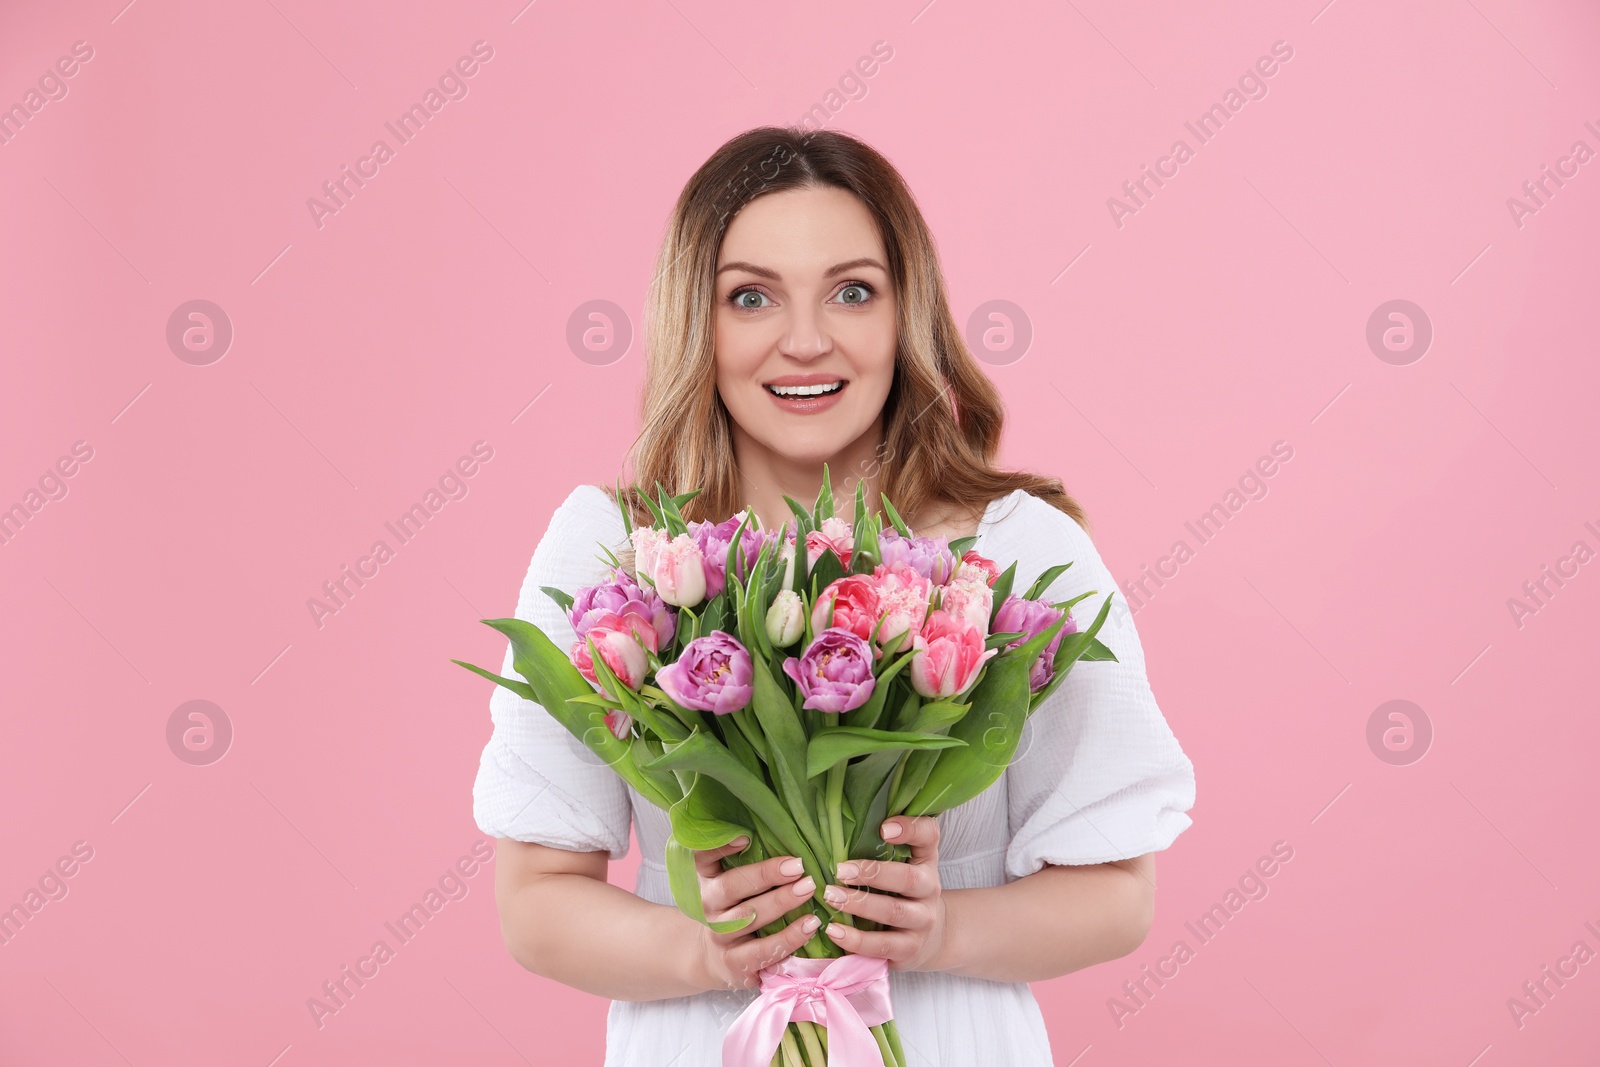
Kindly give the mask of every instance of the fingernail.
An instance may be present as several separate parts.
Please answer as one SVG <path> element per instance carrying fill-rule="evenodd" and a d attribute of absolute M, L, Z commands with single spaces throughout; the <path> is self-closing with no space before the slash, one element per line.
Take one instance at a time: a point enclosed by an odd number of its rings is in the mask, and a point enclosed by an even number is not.
<path fill-rule="evenodd" d="M 814 879 L 808 876 L 792 884 L 792 888 L 796 896 L 808 896 L 814 891 L 815 887 Z"/>
<path fill-rule="evenodd" d="M 840 879 L 847 880 L 854 879 L 859 874 L 858 864 L 851 862 L 845 862 L 838 865 L 837 870 L 837 875 Z"/>
<path fill-rule="evenodd" d="M 886 841 L 900 836 L 902 828 L 901 824 L 893 822 L 883 824 L 881 835 Z"/>
<path fill-rule="evenodd" d="M 742 835 L 732 840 L 729 844 L 738 848 L 742 848 L 749 844 L 749 837 Z"/>
<path fill-rule="evenodd" d="M 804 869 L 803 862 L 797 858 L 788 858 L 780 866 L 780 873 L 786 876 L 794 876 L 803 873 Z"/>
<path fill-rule="evenodd" d="M 824 898 L 827 902 L 837 905 L 844 903 L 845 899 L 845 891 L 837 885 L 829 885 L 824 890 Z"/>
<path fill-rule="evenodd" d="M 842 936 L 846 928 L 840 924 L 834 923 L 830 923 L 827 928 L 827 934 L 830 939 L 836 940 Z"/>
<path fill-rule="evenodd" d="M 819 917 L 814 915 L 809 915 L 802 920 L 801 926 L 802 930 L 808 933 L 814 932 L 819 926 L 821 921 Z"/>

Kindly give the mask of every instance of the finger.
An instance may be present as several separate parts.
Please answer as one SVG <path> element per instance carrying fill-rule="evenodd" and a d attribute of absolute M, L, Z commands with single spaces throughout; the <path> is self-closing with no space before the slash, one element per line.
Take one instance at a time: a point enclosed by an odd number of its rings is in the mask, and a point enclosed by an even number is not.
<path fill-rule="evenodd" d="M 870 886 L 909 898 L 927 898 L 938 893 L 940 886 L 936 864 L 917 864 L 868 858 L 840 863 L 835 871 L 838 883 L 860 886 Z"/>
<path fill-rule="evenodd" d="M 714 921 L 737 918 L 750 914 L 753 908 L 755 919 L 740 930 L 717 936 L 728 943 L 744 937 L 756 935 L 761 928 L 778 919 L 788 912 L 805 905 L 814 888 L 811 878 L 808 876 L 788 885 L 782 885 L 738 903 L 724 914 L 712 914 L 707 917 Z"/>
<path fill-rule="evenodd" d="M 749 837 L 741 835 L 725 845 L 712 849 L 694 851 L 694 855 L 697 871 L 703 877 L 713 877 L 722 871 L 720 861 L 723 857 L 741 852 L 749 846 Z"/>
<path fill-rule="evenodd" d="M 802 863 L 798 858 L 778 856 L 755 863 L 738 866 L 704 879 L 702 886 L 702 898 L 707 908 L 718 910 L 729 908 L 768 889 L 793 882 L 804 873 Z"/>
<path fill-rule="evenodd" d="M 891 894 L 872 892 L 860 889 L 848 889 L 838 886 L 827 886 L 824 897 L 830 905 L 841 911 L 891 927 L 903 930 L 920 931 L 931 929 L 933 922 L 933 910 L 927 903 Z"/>
<path fill-rule="evenodd" d="M 837 923 L 829 923 L 826 934 L 836 945 L 850 953 L 885 958 L 892 962 L 909 959 L 917 952 L 922 942 L 921 934 L 893 930 L 879 931 L 864 931 Z"/>
<path fill-rule="evenodd" d="M 885 821 L 880 829 L 880 834 L 886 842 L 909 845 L 911 849 L 911 864 L 937 864 L 937 845 L 939 838 L 939 825 L 935 817 L 927 816 L 912 817 L 899 816 Z"/>
<path fill-rule="evenodd" d="M 820 924 L 820 919 L 814 914 L 807 914 L 792 922 L 782 930 L 769 936 L 752 938 L 728 950 L 726 958 L 730 968 L 753 978 L 760 970 L 774 965 L 793 954 L 810 938 Z"/>

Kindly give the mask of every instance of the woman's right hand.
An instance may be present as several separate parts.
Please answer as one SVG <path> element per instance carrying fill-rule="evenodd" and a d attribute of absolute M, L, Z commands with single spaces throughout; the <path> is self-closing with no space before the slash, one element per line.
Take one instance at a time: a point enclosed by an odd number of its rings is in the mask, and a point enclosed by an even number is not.
<path fill-rule="evenodd" d="M 769 936 L 760 936 L 759 930 L 795 908 L 803 906 L 815 889 L 813 878 L 805 875 L 799 858 L 780 856 L 723 870 L 720 860 L 745 848 L 744 837 L 721 848 L 694 851 L 705 915 L 711 922 L 739 918 L 754 911 L 754 920 L 739 931 L 720 935 L 703 924 L 696 924 L 701 934 L 700 981 L 710 989 L 755 988 L 759 983 L 759 972 L 793 954 L 813 935 L 821 921 L 809 912 Z"/>

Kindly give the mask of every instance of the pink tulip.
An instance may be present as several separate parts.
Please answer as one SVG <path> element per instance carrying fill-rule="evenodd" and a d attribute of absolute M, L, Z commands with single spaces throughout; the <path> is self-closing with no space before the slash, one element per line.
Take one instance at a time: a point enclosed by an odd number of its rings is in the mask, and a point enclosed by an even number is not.
<path fill-rule="evenodd" d="M 873 580 L 877 587 L 880 607 L 879 614 L 881 621 L 878 631 L 878 641 L 880 645 L 905 632 L 919 630 L 926 619 L 933 588 L 931 580 L 903 561 L 890 565 L 878 564 L 874 569 Z"/>
<path fill-rule="evenodd" d="M 633 528 L 630 539 L 634 549 L 635 559 L 634 569 L 637 577 L 641 580 L 647 579 L 653 570 L 661 552 L 669 540 L 665 532 L 650 526 L 642 526 Z"/>
<path fill-rule="evenodd" d="M 649 667 L 646 652 L 633 633 L 626 629 L 616 629 L 598 625 L 590 628 L 585 637 L 574 644 L 569 655 L 575 667 L 592 683 L 599 685 L 588 642 L 592 641 L 606 665 L 628 689 L 637 690 L 643 682 Z"/>
<path fill-rule="evenodd" d="M 825 550 L 832 550 L 844 566 L 848 568 L 853 547 L 853 532 L 851 526 L 841 519 L 831 517 L 823 520 L 820 530 L 814 530 L 807 534 L 806 540 L 808 567 L 814 566 Z"/>
<path fill-rule="evenodd" d="M 981 555 L 974 550 L 969 550 L 961 556 L 962 563 L 957 572 L 957 577 L 969 576 L 978 578 L 991 587 L 1001 574 L 1001 568 L 993 561 Z"/>
<path fill-rule="evenodd" d="M 964 619 L 976 627 L 981 635 L 986 635 L 993 603 L 992 589 L 980 578 L 964 577 L 959 576 L 943 589 L 940 605 L 940 609 Z"/>
<path fill-rule="evenodd" d="M 997 649 L 985 649 L 983 632 L 966 620 L 941 609 L 935 609 L 914 639 L 914 653 L 908 668 L 913 688 L 923 696 L 935 699 L 946 699 L 962 694 L 973 685 L 984 663 L 998 653 Z"/>
<path fill-rule="evenodd" d="M 707 587 L 704 557 L 700 548 L 688 533 L 677 536 L 661 546 L 647 575 L 664 602 L 677 607 L 695 607 L 705 598 Z"/>
<path fill-rule="evenodd" d="M 864 639 L 870 639 L 874 627 L 878 621 L 880 610 L 876 579 L 866 575 L 847 575 L 830 583 L 819 595 L 812 611 L 812 631 L 816 633 L 835 627 L 847 630 Z"/>

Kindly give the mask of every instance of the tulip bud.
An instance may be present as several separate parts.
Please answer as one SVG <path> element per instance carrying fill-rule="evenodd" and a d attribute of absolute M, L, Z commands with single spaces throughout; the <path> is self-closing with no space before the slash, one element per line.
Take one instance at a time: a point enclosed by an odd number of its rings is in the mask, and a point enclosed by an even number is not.
<path fill-rule="evenodd" d="M 707 589 L 704 557 L 700 548 L 688 534 L 681 534 L 661 546 L 648 576 L 654 585 L 658 594 L 665 603 L 681 607 L 694 607 L 704 599 Z"/>
<path fill-rule="evenodd" d="M 791 646 L 804 632 L 804 613 L 802 598 L 792 590 L 785 588 L 776 595 L 766 615 L 765 623 L 767 635 L 775 648 Z"/>
<path fill-rule="evenodd" d="M 779 553 L 779 557 L 784 563 L 784 573 L 781 588 L 788 589 L 793 586 L 795 561 L 795 542 L 791 539 L 785 539 Z"/>

